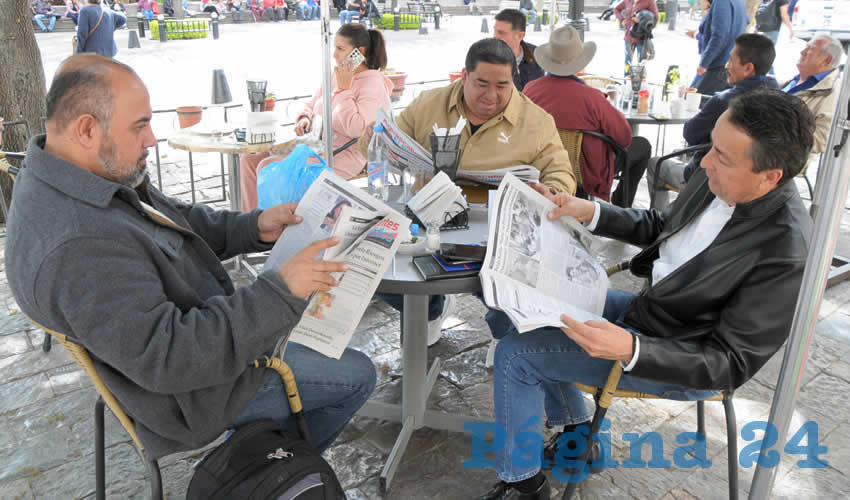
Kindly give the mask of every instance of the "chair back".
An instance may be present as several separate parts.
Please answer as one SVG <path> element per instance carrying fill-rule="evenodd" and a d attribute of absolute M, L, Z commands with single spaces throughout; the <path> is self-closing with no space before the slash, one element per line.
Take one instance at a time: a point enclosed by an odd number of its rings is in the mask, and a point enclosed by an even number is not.
<path fill-rule="evenodd" d="M 564 148 L 567 152 L 571 163 L 576 181 L 580 186 L 582 183 L 582 179 L 580 165 L 581 150 L 583 137 L 583 132 L 579 130 L 563 129 L 558 129 L 558 133 L 561 139 Z"/>
<path fill-rule="evenodd" d="M 600 90 L 605 91 L 608 85 L 621 83 L 616 80 L 607 77 L 592 75 L 584 75 L 579 77 L 589 86 Z"/>
<path fill-rule="evenodd" d="M 94 385 L 96 390 L 127 432 L 131 437 L 138 448 L 144 456 L 144 447 L 141 442 L 136 433 L 134 424 L 128 415 L 122 409 L 112 393 L 108 389 L 99 375 L 96 371 L 94 364 L 87 350 L 81 345 L 70 339 L 65 335 L 45 327 L 34 321 L 28 318 L 31 323 L 49 334 L 56 339 L 62 345 L 75 361 L 84 371 Z"/>

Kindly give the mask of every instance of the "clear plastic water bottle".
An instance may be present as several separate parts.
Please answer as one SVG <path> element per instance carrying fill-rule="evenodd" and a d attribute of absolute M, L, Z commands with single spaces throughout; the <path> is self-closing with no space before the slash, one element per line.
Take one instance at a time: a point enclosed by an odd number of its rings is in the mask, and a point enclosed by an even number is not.
<path fill-rule="evenodd" d="M 382 137 L 383 129 L 382 125 L 376 124 L 373 129 L 373 135 L 368 147 L 368 162 L 367 167 L 368 189 L 370 194 L 383 201 L 387 201 L 389 196 L 387 182 L 387 164 Z"/>

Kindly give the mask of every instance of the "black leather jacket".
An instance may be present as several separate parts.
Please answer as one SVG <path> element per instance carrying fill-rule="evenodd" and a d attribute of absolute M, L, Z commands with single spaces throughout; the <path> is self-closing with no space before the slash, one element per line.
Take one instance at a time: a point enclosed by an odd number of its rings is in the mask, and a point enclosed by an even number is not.
<path fill-rule="evenodd" d="M 759 199 L 736 206 L 731 218 L 708 248 L 657 283 L 652 283 L 631 301 L 623 322 L 641 333 L 639 358 L 630 374 L 643 378 L 674 383 L 697 389 L 725 390 L 737 388 L 753 376 L 783 344 L 788 337 L 808 251 L 812 222 L 797 192 L 792 179 Z M 631 259 L 631 271 L 637 276 L 651 278 L 652 265 L 659 255 L 659 245 L 690 222 L 708 206 L 715 197 L 709 190 L 705 171 L 699 169 L 673 204 L 662 213 L 653 210 L 625 209 L 603 204 L 596 233 L 647 248 Z"/>
<path fill-rule="evenodd" d="M 521 48 L 523 52 L 523 60 L 517 67 L 517 71 L 514 75 L 513 79 L 517 90 L 521 91 L 527 83 L 543 76 L 545 71 L 538 65 L 534 56 L 535 45 L 521 41 Z"/>

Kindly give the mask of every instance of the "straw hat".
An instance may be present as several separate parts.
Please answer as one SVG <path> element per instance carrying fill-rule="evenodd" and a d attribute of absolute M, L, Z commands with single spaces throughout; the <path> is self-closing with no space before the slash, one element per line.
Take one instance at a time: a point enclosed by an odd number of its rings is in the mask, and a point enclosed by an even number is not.
<path fill-rule="evenodd" d="M 538 46 L 535 50 L 534 55 L 539 65 L 548 73 L 558 76 L 571 76 L 584 69 L 594 56 L 596 51 L 596 43 L 592 42 L 582 43 L 577 31 L 572 26 L 563 26 L 553 31 L 550 36 L 549 43 Z"/>

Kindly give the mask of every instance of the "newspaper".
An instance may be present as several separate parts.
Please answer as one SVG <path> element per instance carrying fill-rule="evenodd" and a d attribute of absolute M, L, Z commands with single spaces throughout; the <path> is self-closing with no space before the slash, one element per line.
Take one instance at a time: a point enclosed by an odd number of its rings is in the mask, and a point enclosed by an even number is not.
<path fill-rule="evenodd" d="M 311 295 L 306 309 L 299 322 L 292 331 L 288 340 L 297 342 L 329 357 L 339 359 L 347 346 L 379 283 L 395 255 L 401 241 L 409 238 L 410 220 L 394 211 L 380 216 L 373 211 L 343 206 L 333 228 L 332 235 L 340 237 L 340 243 L 325 252 L 325 260 L 345 263 L 349 268 L 343 273 L 332 273 L 339 285 L 326 292 L 317 292 Z M 286 344 L 284 343 L 279 354 L 283 356 Z"/>
<path fill-rule="evenodd" d="M 406 204 L 419 220 L 426 224 L 433 222 L 441 224 L 468 209 L 468 204 L 459 187 L 454 184 L 444 172 L 439 172 Z"/>
<path fill-rule="evenodd" d="M 433 164 L 430 152 L 401 130 L 394 121 L 391 115 L 379 107 L 375 124 L 383 125 L 383 132 L 384 144 L 387 145 L 388 159 L 390 166 L 401 172 L 408 167 L 418 170 L 433 171 Z"/>
<path fill-rule="evenodd" d="M 394 211 L 392 208 L 352 184 L 330 170 L 325 170 L 306 192 L 296 208 L 295 214 L 304 218 L 301 223 L 287 227 L 274 246 L 265 264 L 264 269 L 276 269 L 313 241 L 330 237 L 334 225 L 344 206 L 370 211 L 376 215 L 384 216 Z"/>
<path fill-rule="evenodd" d="M 516 166 L 489 170 L 458 170 L 456 176 L 459 179 L 466 179 L 486 184 L 499 185 L 508 172 L 524 182 L 534 183 L 538 182 L 540 172 L 536 167 L 529 165 L 520 165 Z"/>
<path fill-rule="evenodd" d="M 588 252 L 594 237 L 573 218 L 563 217 L 551 222 L 546 215 L 555 205 L 508 172 L 491 202 L 489 217 L 489 245 L 480 276 L 485 303 L 492 308 L 503 311 L 512 321 L 520 333 L 546 326 L 563 327 L 560 315 L 564 313 L 579 321 L 601 320 L 608 286 L 608 280 L 605 270 Z"/>

